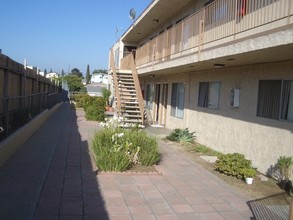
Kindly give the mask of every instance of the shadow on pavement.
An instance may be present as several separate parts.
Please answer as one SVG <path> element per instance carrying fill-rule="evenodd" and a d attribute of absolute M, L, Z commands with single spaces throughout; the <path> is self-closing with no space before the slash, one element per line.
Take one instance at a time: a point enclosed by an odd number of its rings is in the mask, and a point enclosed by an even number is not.
<path fill-rule="evenodd" d="M 24 144 L 19 149 L 0 169 L 0 219 L 27 220 L 34 219 L 38 220 L 55 219 L 109 219 L 101 193 L 94 168 L 91 161 L 88 147 L 90 146 L 86 138 L 91 125 L 84 120 L 77 122 L 80 116 L 76 110 L 70 108 L 69 104 L 62 104 L 55 114 Z"/>
<path fill-rule="evenodd" d="M 289 203 L 288 196 L 285 192 L 278 194 L 274 195 L 260 199 L 255 200 L 247 202 L 255 218 L 256 219 L 277 220 L 287 220 L 289 216 Z"/>

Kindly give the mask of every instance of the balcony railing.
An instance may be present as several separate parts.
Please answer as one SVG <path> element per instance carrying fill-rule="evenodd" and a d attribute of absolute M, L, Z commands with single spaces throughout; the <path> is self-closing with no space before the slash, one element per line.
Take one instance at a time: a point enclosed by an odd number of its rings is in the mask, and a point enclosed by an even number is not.
<path fill-rule="evenodd" d="M 233 35 L 236 39 L 236 35 L 244 32 L 250 30 L 278 21 L 277 27 L 282 26 L 292 23 L 289 16 L 292 16 L 293 10 L 293 4 L 292 0 L 217 0 L 211 4 L 196 13 L 193 14 L 184 20 L 137 49 L 136 54 L 136 64 L 137 66 L 160 63 L 181 55 L 196 52 L 200 53 L 202 46 L 208 43 L 228 37 Z M 125 67 L 127 66 L 127 57 L 124 58 L 126 59 L 122 62 Z"/>

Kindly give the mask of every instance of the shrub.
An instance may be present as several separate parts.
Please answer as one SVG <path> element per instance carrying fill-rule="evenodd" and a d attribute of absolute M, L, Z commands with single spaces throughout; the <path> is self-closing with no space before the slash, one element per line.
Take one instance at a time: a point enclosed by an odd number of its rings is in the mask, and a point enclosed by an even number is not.
<path fill-rule="evenodd" d="M 212 149 L 204 145 L 198 144 L 194 149 L 195 152 L 205 155 L 210 156 L 219 156 L 223 154 L 217 151 Z"/>
<path fill-rule="evenodd" d="M 106 88 L 103 87 L 101 90 L 102 94 L 102 98 L 103 97 L 105 101 L 107 106 L 109 106 L 109 99 L 111 95 L 111 91 Z"/>
<path fill-rule="evenodd" d="M 83 100 L 85 96 L 89 96 L 89 95 L 85 93 L 86 94 L 82 93 L 77 93 L 79 94 L 74 94 L 71 96 L 71 100 L 72 100 L 76 103 L 76 107 L 79 108 L 83 108 Z"/>
<path fill-rule="evenodd" d="M 184 129 L 174 129 L 172 133 L 166 137 L 168 140 L 175 141 L 181 143 L 193 143 L 195 138 L 194 133 L 196 132 L 189 132 L 188 128 Z"/>
<path fill-rule="evenodd" d="M 251 167 L 249 168 L 244 168 L 240 171 L 244 179 L 245 178 L 251 178 L 255 177 L 257 172 L 255 171 L 257 170 Z"/>
<path fill-rule="evenodd" d="M 130 142 L 137 146 L 139 146 L 141 149 L 139 157 L 139 161 L 142 165 L 147 166 L 149 166 L 157 163 L 160 159 L 160 154 L 158 150 L 158 145 L 156 139 L 153 137 L 148 136 L 145 132 L 136 128 L 131 130 L 133 131 L 129 133 L 129 138 Z"/>
<path fill-rule="evenodd" d="M 122 171 L 127 170 L 130 166 L 131 162 L 124 151 L 118 149 L 113 146 L 112 137 L 115 133 L 115 132 L 108 130 L 104 129 L 95 134 L 92 144 L 96 157 L 96 163 L 99 169 L 105 171 Z"/>
<path fill-rule="evenodd" d="M 104 121 L 105 117 L 104 110 L 105 112 L 105 103 L 103 98 L 99 97 L 93 97 L 89 96 L 89 98 L 87 97 L 85 97 L 84 104 L 85 116 L 87 120 L 102 121 Z"/>
<path fill-rule="evenodd" d="M 139 128 L 127 129 L 121 128 L 117 126 L 120 119 L 112 120 L 102 124 L 104 128 L 95 134 L 92 144 L 96 157 L 96 163 L 99 169 L 105 171 L 124 171 L 132 166 L 137 163 L 147 166 L 155 164 L 160 160 L 160 155 L 156 139 L 147 135 L 144 131 L 137 129 Z"/>
<path fill-rule="evenodd" d="M 280 156 L 277 163 L 278 168 L 280 171 L 281 175 L 281 179 L 284 180 L 288 180 L 290 179 L 291 167 L 293 164 L 292 157 Z"/>
<path fill-rule="evenodd" d="M 251 168 L 251 161 L 246 159 L 244 155 L 238 153 L 235 153 L 231 154 L 220 155 L 218 158 L 218 159 L 215 164 L 215 169 L 218 171 L 227 175 L 234 176 L 239 179 L 242 179 L 243 177 L 243 172 L 242 174 L 243 169 Z"/>

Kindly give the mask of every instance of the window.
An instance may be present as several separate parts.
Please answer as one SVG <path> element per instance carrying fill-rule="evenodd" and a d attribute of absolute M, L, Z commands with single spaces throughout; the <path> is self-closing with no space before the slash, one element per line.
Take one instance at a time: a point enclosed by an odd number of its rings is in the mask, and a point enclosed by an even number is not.
<path fill-rule="evenodd" d="M 183 118 L 184 114 L 184 107 L 185 91 L 185 87 L 183 83 L 173 83 L 172 86 L 171 107 L 171 116 L 177 117 L 179 118 Z"/>
<path fill-rule="evenodd" d="M 260 80 L 259 83 L 258 99 L 257 112 L 257 116 L 266 118 L 275 119 L 279 119 L 293 121 L 293 80 Z"/>
<path fill-rule="evenodd" d="M 281 110 L 281 119 L 286 120 L 293 121 L 293 80 L 289 81 L 290 80 L 287 80 L 283 81 L 282 97 Z"/>
<path fill-rule="evenodd" d="M 146 91 L 146 108 L 151 110 L 152 108 L 154 97 L 154 85 L 152 84 L 147 84 Z"/>
<path fill-rule="evenodd" d="M 214 109 L 218 109 L 219 107 L 219 100 L 220 86 L 220 82 L 200 82 L 199 86 L 198 105 L 200 107 L 202 107 Z"/>

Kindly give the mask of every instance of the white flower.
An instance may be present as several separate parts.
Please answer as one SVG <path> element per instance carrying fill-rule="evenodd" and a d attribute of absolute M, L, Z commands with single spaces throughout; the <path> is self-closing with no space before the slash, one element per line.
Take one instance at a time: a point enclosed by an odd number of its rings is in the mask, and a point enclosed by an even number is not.
<path fill-rule="evenodd" d="M 117 133 L 117 137 L 119 137 L 119 138 L 124 136 L 124 133 Z"/>
<path fill-rule="evenodd" d="M 111 138 L 113 143 L 115 140 L 116 134 L 115 134 L 111 136 L 113 137 Z"/>

